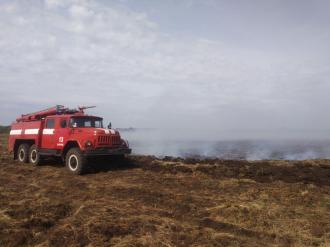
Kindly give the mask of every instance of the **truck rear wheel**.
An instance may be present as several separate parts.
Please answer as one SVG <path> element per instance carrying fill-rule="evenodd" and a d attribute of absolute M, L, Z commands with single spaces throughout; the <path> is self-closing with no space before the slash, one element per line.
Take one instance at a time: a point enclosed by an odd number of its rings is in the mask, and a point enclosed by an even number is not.
<path fill-rule="evenodd" d="M 40 165 L 40 155 L 38 149 L 36 145 L 32 145 L 29 150 L 29 162 L 32 164 L 37 166 Z"/>
<path fill-rule="evenodd" d="M 29 151 L 29 145 L 27 144 L 21 144 L 18 149 L 17 153 L 18 161 L 21 163 L 28 163 L 29 161 L 28 155 Z"/>
<path fill-rule="evenodd" d="M 66 155 L 66 165 L 70 172 L 75 173 L 73 174 L 79 175 L 83 174 L 86 170 L 87 166 L 87 161 L 86 157 L 84 157 L 79 148 L 71 148 Z"/>

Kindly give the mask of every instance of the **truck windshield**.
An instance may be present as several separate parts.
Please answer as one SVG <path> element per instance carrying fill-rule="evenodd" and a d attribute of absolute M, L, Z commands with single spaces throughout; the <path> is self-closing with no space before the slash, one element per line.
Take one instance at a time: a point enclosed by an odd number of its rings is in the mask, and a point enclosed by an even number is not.
<path fill-rule="evenodd" d="M 102 119 L 98 118 L 84 117 L 75 117 L 70 119 L 70 127 L 75 127 L 82 128 L 86 127 L 86 128 L 90 127 L 97 128 L 103 128 L 103 126 Z"/>

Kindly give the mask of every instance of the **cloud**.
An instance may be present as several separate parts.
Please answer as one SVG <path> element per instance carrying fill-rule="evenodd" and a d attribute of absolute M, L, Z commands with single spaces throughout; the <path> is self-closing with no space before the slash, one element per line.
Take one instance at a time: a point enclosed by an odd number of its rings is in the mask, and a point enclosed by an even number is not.
<path fill-rule="evenodd" d="M 44 2 L 16 1 L 1 1 L 0 6 L 0 98 L 1 122 L 8 123 L 19 114 L 56 104 L 66 104 L 73 106 L 84 104 L 99 105 L 95 112 L 108 117 L 118 126 L 133 126 L 150 127 L 154 126 L 204 128 L 215 130 L 227 128 L 265 127 L 269 128 L 303 126 L 301 121 L 306 116 L 323 118 L 323 124 L 316 124 L 320 128 L 330 123 L 330 118 L 320 115 L 324 107 L 329 107 L 329 103 L 322 99 L 329 88 L 329 61 L 321 61 L 319 55 L 308 61 L 309 55 L 291 55 L 272 50 L 265 51 L 234 46 L 227 41 L 212 39 L 205 37 L 189 37 L 163 31 L 159 23 L 149 18 L 147 13 L 129 8 L 123 2 L 109 1 L 73 1 L 48 0 Z M 189 9 L 201 2 L 186 1 Z M 316 125 L 311 120 L 305 122 L 310 128 Z M 207 6 L 214 6 L 215 2 L 211 1 Z"/>

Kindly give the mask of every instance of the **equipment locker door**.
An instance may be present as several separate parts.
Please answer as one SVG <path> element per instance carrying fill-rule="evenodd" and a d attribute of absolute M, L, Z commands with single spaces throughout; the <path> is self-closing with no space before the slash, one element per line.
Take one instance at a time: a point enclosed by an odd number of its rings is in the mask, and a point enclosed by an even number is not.
<path fill-rule="evenodd" d="M 46 118 L 45 124 L 44 128 L 42 132 L 42 148 L 45 149 L 54 149 L 54 139 L 55 123 L 55 119 L 53 118 Z"/>
<path fill-rule="evenodd" d="M 70 130 L 67 118 L 59 118 L 61 119 L 57 119 L 55 135 L 55 149 L 62 149 L 64 145 L 65 141 L 66 142 L 69 135 Z"/>

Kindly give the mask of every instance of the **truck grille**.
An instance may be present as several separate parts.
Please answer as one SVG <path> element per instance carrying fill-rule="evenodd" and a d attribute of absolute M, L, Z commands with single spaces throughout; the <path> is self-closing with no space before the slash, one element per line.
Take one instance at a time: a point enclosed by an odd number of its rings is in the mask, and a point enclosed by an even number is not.
<path fill-rule="evenodd" d="M 121 144 L 121 141 L 120 136 L 111 136 L 108 135 L 104 136 L 98 136 L 98 144 L 101 145 L 114 145 L 116 146 Z"/>

